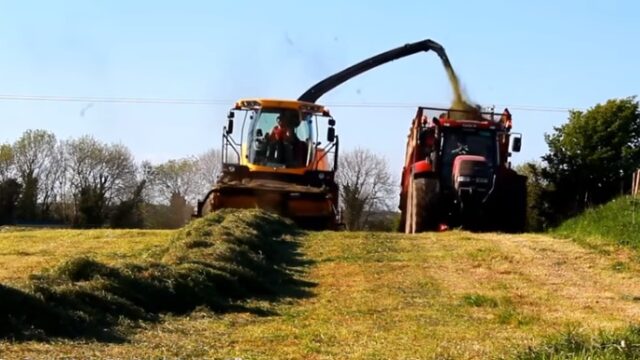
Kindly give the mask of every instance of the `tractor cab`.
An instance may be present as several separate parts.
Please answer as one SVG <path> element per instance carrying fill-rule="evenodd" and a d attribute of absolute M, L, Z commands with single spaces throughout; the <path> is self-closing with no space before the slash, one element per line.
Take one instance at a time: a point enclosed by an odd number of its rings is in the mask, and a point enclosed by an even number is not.
<path fill-rule="evenodd" d="M 417 113 L 422 122 L 414 124 L 420 128 L 416 131 L 420 134 L 418 141 L 415 161 L 425 160 L 429 162 L 432 168 L 438 168 L 438 172 L 443 178 L 445 184 L 450 184 L 452 180 L 452 171 L 459 166 L 455 164 L 466 158 L 474 157 L 476 162 L 480 158 L 492 172 L 501 167 L 508 167 L 508 161 L 510 156 L 509 145 L 512 141 L 511 151 L 516 152 L 520 151 L 521 133 L 511 133 L 511 115 L 507 109 L 502 113 L 442 109 L 422 107 Z"/>

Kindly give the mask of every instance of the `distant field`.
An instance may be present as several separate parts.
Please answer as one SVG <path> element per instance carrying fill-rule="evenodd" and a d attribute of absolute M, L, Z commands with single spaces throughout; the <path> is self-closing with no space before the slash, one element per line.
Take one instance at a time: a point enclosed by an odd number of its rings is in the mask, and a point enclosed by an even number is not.
<path fill-rule="evenodd" d="M 41 271 L 44 267 L 50 267 L 74 256 L 85 255 L 91 256 L 107 263 L 112 263 L 125 260 L 145 258 L 153 258 L 158 250 L 165 246 L 170 236 L 174 232 L 162 230 L 40 230 L 4 228 L 0 233 L 0 284 L 17 284 L 23 282 L 32 273 Z"/>
<path fill-rule="evenodd" d="M 255 310 L 218 315 L 201 308 L 187 316 L 166 316 L 162 322 L 144 324 L 124 343 L 60 340 L 49 342 L 0 342 L 0 358 L 49 358 L 53 356 L 80 358 L 127 358 L 302 359 L 417 359 L 446 358 L 461 359 L 512 358 L 528 347 L 547 343 L 547 338 L 573 331 L 594 335 L 602 330 L 625 329 L 640 317 L 640 269 L 633 252 L 623 249 L 601 252 L 582 247 L 568 240 L 560 240 L 540 235 L 521 235 L 475 234 L 454 231 L 446 233 L 410 236 L 384 233 L 310 233 L 299 240 L 303 262 L 296 269 L 297 277 L 313 282 L 309 297 L 276 301 L 252 301 L 246 305 Z M 55 231 L 6 232 L 0 235 L 1 282 L 20 281 L 30 272 L 76 254 L 93 253 L 106 262 L 116 262 L 123 258 L 153 256 L 158 247 L 164 245 L 172 232 L 165 231 Z"/>

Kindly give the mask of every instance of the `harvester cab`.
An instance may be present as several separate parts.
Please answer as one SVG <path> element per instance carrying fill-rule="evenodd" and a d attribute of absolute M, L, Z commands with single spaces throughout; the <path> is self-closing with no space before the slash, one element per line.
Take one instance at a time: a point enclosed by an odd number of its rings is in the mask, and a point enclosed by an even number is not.
<path fill-rule="evenodd" d="M 294 101 L 272 100 L 264 100 L 242 100 L 237 102 L 235 106 L 230 112 L 227 126 L 223 133 L 223 163 L 246 166 L 251 170 L 266 170 L 278 172 L 297 173 L 303 173 L 308 170 L 321 171 L 333 171 L 335 163 L 335 148 L 337 144 L 334 127 L 335 121 L 326 108 L 320 105 L 303 103 Z M 240 141 L 236 141 L 232 136 L 233 132 L 233 123 L 235 118 L 242 119 Z M 318 133 L 320 123 L 327 125 L 327 143 L 323 148 Z M 329 151 L 333 152 L 334 157 L 326 157 Z"/>
<path fill-rule="evenodd" d="M 512 118 L 507 108 L 502 113 L 447 109 L 420 107 L 414 119 L 408 140 L 405 166 L 403 170 L 400 209 L 402 213 L 401 225 L 406 233 L 410 233 L 459 226 L 474 230 L 493 230 L 514 232 L 523 230 L 526 212 L 526 177 L 520 176 L 511 168 L 509 159 L 513 152 L 520 151 L 522 134 L 511 132 Z"/>
<path fill-rule="evenodd" d="M 337 227 L 337 186 L 333 180 L 337 163 L 339 141 L 335 131 L 335 121 L 325 106 L 300 101 L 263 99 L 246 99 L 237 101 L 229 113 L 226 126 L 223 130 L 222 172 L 215 186 L 198 205 L 197 217 L 222 208 L 262 208 L 273 211 L 297 221 L 303 227 L 333 228 Z M 326 128 L 326 137 L 320 140 L 320 127 Z M 241 131 L 234 134 L 236 128 Z"/>

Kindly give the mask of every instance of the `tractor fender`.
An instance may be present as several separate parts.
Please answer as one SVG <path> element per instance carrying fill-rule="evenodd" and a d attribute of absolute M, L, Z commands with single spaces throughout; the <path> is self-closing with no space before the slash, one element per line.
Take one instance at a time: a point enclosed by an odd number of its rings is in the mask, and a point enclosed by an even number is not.
<path fill-rule="evenodd" d="M 432 172 L 433 170 L 432 164 L 427 160 L 423 160 L 417 162 L 413 164 L 413 172 L 414 176 L 420 174 L 429 173 L 427 172 Z"/>

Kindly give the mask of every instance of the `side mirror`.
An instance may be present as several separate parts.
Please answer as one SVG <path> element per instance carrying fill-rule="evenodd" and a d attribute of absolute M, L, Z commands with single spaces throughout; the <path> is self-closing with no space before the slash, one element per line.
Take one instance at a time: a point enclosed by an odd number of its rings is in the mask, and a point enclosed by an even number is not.
<path fill-rule="evenodd" d="M 520 152 L 522 143 L 522 138 L 520 137 L 515 137 L 514 139 L 513 137 L 512 150 L 514 152 Z"/>
<path fill-rule="evenodd" d="M 331 127 L 327 129 L 327 141 L 330 142 L 330 143 L 335 141 L 335 128 Z"/>
<path fill-rule="evenodd" d="M 333 125 L 334 127 L 336 123 L 335 119 L 331 118 L 328 121 L 328 125 L 333 127 Z"/>
<path fill-rule="evenodd" d="M 233 120 L 234 116 L 234 112 L 232 111 L 230 111 L 228 115 L 228 121 L 226 129 L 226 134 L 228 135 L 232 133 L 233 133 L 233 127 L 234 123 Z"/>

